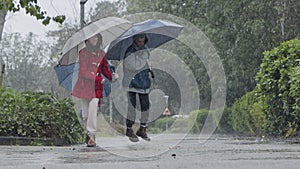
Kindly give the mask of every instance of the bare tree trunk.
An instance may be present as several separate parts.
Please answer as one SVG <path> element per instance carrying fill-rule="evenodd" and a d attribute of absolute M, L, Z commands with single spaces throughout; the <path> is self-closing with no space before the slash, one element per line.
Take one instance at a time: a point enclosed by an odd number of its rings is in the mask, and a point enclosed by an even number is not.
<path fill-rule="evenodd" d="M 285 29 L 286 15 L 286 1 L 285 1 L 283 2 L 282 3 L 283 7 L 283 11 L 281 21 L 281 30 L 282 40 L 285 40 Z"/>
<path fill-rule="evenodd" d="M 3 82 L 5 70 L 5 64 L 2 64 L 2 67 L 0 77 L 0 87 L 1 87 Z"/>
<path fill-rule="evenodd" d="M 8 11 L 0 10 L 0 42 L 2 38 L 3 27 L 4 28 L 5 19 L 7 12 Z"/>
<path fill-rule="evenodd" d="M 2 38 L 3 27 L 4 28 L 5 19 L 7 12 L 8 11 L 0 10 L 0 42 Z M 0 86 L 2 86 L 4 76 L 5 70 L 5 64 L 2 64 L 1 68 L 0 79 Z M 0 59 L 0 63 L 2 63 L 1 61 Z"/>

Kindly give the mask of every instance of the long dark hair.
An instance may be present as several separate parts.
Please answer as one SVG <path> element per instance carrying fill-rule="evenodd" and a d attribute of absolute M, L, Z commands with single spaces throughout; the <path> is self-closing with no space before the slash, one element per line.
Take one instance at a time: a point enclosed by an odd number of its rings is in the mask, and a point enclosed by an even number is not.
<path fill-rule="evenodd" d="M 94 46 L 91 44 L 89 40 L 87 40 L 85 41 L 87 50 L 91 52 L 95 52 L 96 53 L 100 50 L 102 49 L 102 38 L 101 34 L 96 34 L 98 35 L 94 35 L 98 37 L 98 40 L 96 45 Z"/>

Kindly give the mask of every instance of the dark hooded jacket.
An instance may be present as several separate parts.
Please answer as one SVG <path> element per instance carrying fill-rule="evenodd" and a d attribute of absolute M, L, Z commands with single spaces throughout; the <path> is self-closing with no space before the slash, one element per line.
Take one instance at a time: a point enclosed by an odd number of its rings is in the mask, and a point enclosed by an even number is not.
<path fill-rule="evenodd" d="M 150 52 L 146 46 L 147 41 L 147 37 L 146 36 L 145 45 L 143 48 L 138 48 L 134 43 L 126 50 L 123 67 L 124 71 L 123 86 L 126 87 L 140 89 L 149 89 L 151 85 L 151 81 L 149 76 L 150 70 L 149 66 L 147 62 L 150 56 Z M 139 65 L 134 64 L 139 62 Z M 130 62 L 128 63 L 126 65 L 126 62 Z"/>

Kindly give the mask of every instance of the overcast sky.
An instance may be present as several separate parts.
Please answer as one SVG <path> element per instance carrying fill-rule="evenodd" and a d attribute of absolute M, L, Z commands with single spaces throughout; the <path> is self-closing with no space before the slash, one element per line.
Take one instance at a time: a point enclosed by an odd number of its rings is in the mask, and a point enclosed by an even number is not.
<path fill-rule="evenodd" d="M 6 21 L 4 27 L 4 32 L 9 33 L 19 32 L 24 35 L 30 33 L 28 32 L 32 32 L 44 39 L 47 31 L 52 30 L 56 30 L 58 27 L 58 23 L 51 21 L 49 25 L 45 26 L 39 21 L 33 17 L 27 14 L 23 11 L 15 13 L 8 13 L 6 17 Z M 65 15 L 67 22 L 75 23 L 79 24 L 80 20 L 80 0 L 38 0 L 39 4 L 43 10 L 48 12 L 46 13 L 51 16 L 60 15 Z M 89 11 L 91 7 L 95 6 L 95 4 L 102 0 L 88 0 L 85 6 L 85 10 L 86 16 Z"/>

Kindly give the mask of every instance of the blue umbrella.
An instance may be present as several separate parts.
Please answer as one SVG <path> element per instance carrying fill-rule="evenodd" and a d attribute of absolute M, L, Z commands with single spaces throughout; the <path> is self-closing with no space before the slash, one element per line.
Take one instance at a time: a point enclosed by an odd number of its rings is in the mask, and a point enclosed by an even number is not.
<path fill-rule="evenodd" d="M 69 91 L 72 91 L 74 86 L 77 81 L 78 77 L 79 65 L 79 63 L 73 63 L 69 65 L 61 65 L 59 64 L 54 67 L 60 85 Z M 110 94 L 111 90 L 111 86 L 110 88 L 111 83 L 109 81 L 106 77 L 102 75 L 102 77 L 106 79 L 105 83 L 102 85 L 104 85 L 103 96 L 106 97 Z M 114 65 L 113 67 L 109 61 L 109 66 L 110 70 L 114 72 Z"/>
<path fill-rule="evenodd" d="M 60 65 L 60 64 L 55 66 L 54 68 L 60 85 L 65 88 L 69 91 L 73 91 L 72 90 L 78 78 L 79 63 L 73 63 L 69 65 Z"/>
<path fill-rule="evenodd" d="M 108 48 L 107 57 L 110 60 L 119 60 L 123 59 L 127 48 L 133 43 L 133 36 L 139 34 L 143 33 L 146 34 L 148 40 L 147 45 L 147 46 L 150 50 L 156 48 L 169 41 L 173 39 L 177 38 L 183 28 L 183 26 L 177 24 L 169 21 L 151 19 L 143 22 L 137 23 L 135 24 L 118 38 L 116 40 L 112 41 Z"/>

